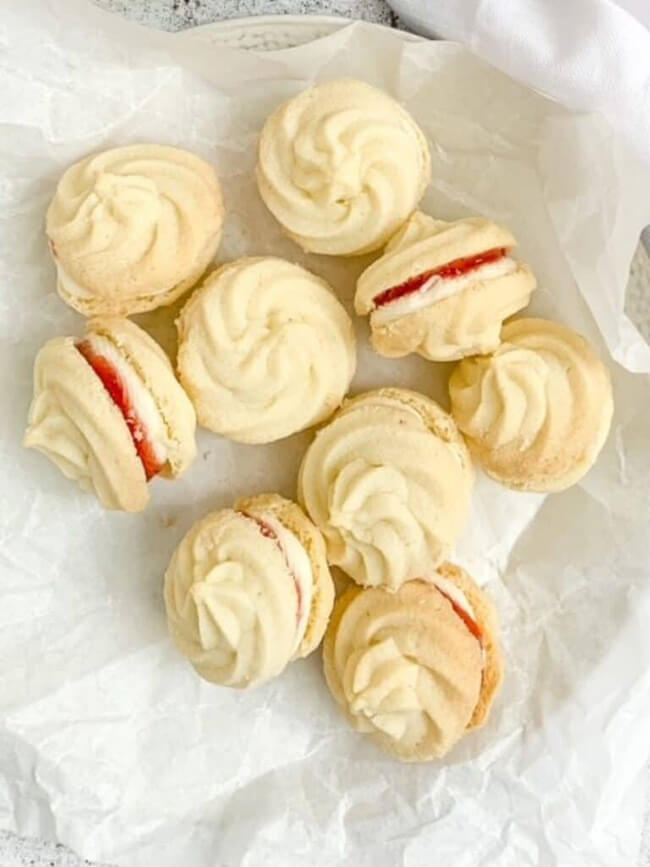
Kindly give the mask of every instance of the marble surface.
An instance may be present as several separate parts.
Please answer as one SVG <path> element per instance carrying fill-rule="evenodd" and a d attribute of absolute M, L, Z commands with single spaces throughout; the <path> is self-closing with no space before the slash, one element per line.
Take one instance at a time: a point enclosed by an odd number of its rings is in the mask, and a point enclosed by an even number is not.
<path fill-rule="evenodd" d="M 393 26 L 400 24 L 384 0 L 95 0 L 97 5 L 144 25 L 174 31 L 222 19 L 267 14 L 305 14 L 341 16 L 367 20 Z M 22 839 L 5 832 L 0 832 L 0 867 L 96 867 L 110 867 L 79 858 L 62 845 L 31 839 Z M 628 297 L 628 311 L 631 317 L 640 327 L 646 338 L 650 340 L 650 254 L 640 245 L 631 271 L 631 288 Z M 646 826 L 640 854 L 639 867 L 650 867 L 650 811 L 646 818 Z M 646 241 L 650 248 L 650 232 Z M 650 773 L 648 790 L 650 796 Z"/>

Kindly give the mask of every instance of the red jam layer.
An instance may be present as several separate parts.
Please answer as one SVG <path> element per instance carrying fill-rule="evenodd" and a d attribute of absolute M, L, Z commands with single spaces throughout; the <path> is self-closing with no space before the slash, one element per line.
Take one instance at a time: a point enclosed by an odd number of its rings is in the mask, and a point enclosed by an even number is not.
<path fill-rule="evenodd" d="M 481 644 L 483 643 L 483 638 L 481 630 L 476 621 L 447 594 L 436 585 L 436 589 L 449 601 L 454 611 L 462 620 L 472 635 L 474 635 Z"/>
<path fill-rule="evenodd" d="M 242 510 L 241 514 L 255 522 L 258 526 L 263 536 L 274 541 L 284 557 L 294 582 L 297 596 L 297 623 L 299 623 L 302 615 L 302 595 L 300 585 L 296 577 L 290 568 L 284 551 L 276 534 L 273 530 L 263 519 Z"/>
<path fill-rule="evenodd" d="M 83 340 L 75 346 L 99 378 L 111 398 L 122 414 L 128 427 L 137 453 L 143 465 L 147 481 L 159 473 L 164 465 L 159 462 L 155 455 L 154 449 L 148 438 L 146 429 L 138 417 L 127 390 L 118 373 L 110 360 L 94 351 L 89 341 Z"/>
<path fill-rule="evenodd" d="M 495 262 L 507 255 L 507 249 L 502 247 L 489 250 L 469 257 L 459 258 L 437 268 L 424 272 L 413 277 L 401 284 L 390 288 L 382 292 L 372 300 L 376 308 L 384 306 L 403 297 L 419 291 L 425 283 L 433 277 L 439 277 L 443 279 L 455 278 L 466 274 L 486 264 Z"/>

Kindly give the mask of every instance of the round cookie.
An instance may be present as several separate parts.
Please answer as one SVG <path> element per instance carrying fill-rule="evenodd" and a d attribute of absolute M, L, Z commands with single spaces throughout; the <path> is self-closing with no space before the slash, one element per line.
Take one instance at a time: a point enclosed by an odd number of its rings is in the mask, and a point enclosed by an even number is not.
<path fill-rule="evenodd" d="M 559 491 L 577 482 L 594 463 L 608 435 L 613 412 L 612 386 L 609 373 L 583 337 L 562 324 L 542 319 L 525 318 L 509 322 L 502 330 L 500 346 L 493 354 L 464 360 L 453 372 L 449 384 L 453 416 L 466 438 L 470 450 L 487 473 L 499 482 L 516 489 L 544 492 Z"/>
<path fill-rule="evenodd" d="M 304 91 L 278 108 L 265 122 L 260 139 L 257 172 L 257 182 L 262 199 L 288 235 L 306 251 L 335 255 L 354 255 L 378 249 L 412 213 L 429 183 L 431 171 L 430 155 L 425 137 L 411 116 L 387 94 L 359 80 L 341 79 L 321 84 Z"/>
<path fill-rule="evenodd" d="M 415 352 L 433 361 L 446 361 L 491 351 L 498 346 L 500 329 L 504 320 L 526 306 L 537 283 L 529 266 L 515 260 L 510 253 L 516 242 L 508 230 L 484 218 L 472 217 L 450 223 L 416 212 L 388 243 L 383 254 L 362 273 L 356 286 L 355 309 L 359 315 L 369 314 L 373 346 L 380 355 L 396 357 Z"/>
<path fill-rule="evenodd" d="M 300 266 L 275 257 L 245 259 L 227 264 L 211 274 L 193 294 L 178 318 L 179 346 L 177 364 L 181 380 L 195 405 L 200 424 L 237 442 L 266 443 L 281 439 L 329 417 L 342 402 L 356 367 L 356 348 L 351 320 L 326 283 Z"/>
<path fill-rule="evenodd" d="M 466 732 L 485 723 L 502 680 L 503 662 L 497 636 L 498 626 L 492 603 L 465 572 L 452 564 L 444 564 L 428 581 L 416 580 L 405 583 L 393 594 L 382 588 L 361 589 L 353 587 L 337 600 L 324 643 L 324 672 L 330 690 L 354 729 L 371 735 L 385 751 L 403 761 L 425 761 L 444 756 Z"/>
<path fill-rule="evenodd" d="M 431 573 L 449 554 L 463 530 L 468 513 L 474 476 L 470 456 L 452 418 L 428 397 L 405 389 L 385 388 L 365 393 L 346 402 L 333 419 L 318 431 L 303 460 L 298 479 L 298 498 L 325 538 L 330 563 L 340 567 L 359 584 L 397 590 L 405 581 Z"/>
<path fill-rule="evenodd" d="M 165 599 L 170 635 L 179 650 L 192 664 L 200 676 L 214 683 L 239 688 L 257 685 L 279 674 L 291 660 L 306 656 L 316 648 L 322 639 L 333 606 L 334 590 L 321 535 L 296 504 L 274 493 L 241 499 L 233 508 L 211 513 L 193 526 L 175 551 L 165 577 Z"/>
<path fill-rule="evenodd" d="M 136 144 L 92 154 L 69 167 L 61 178 L 47 213 L 46 228 L 51 252 L 57 267 L 57 290 L 64 301 L 83 315 L 131 315 L 171 303 L 196 283 L 214 257 L 220 241 L 224 212 L 219 181 L 213 167 L 189 151 L 157 144 Z"/>
<path fill-rule="evenodd" d="M 148 480 L 157 475 L 172 478 L 182 474 L 195 458 L 195 414 L 191 403 L 175 377 L 169 359 L 151 337 L 129 320 L 111 317 L 89 320 L 85 337 L 80 340 L 70 337 L 52 339 L 39 351 L 34 368 L 34 391 L 24 443 L 26 447 L 40 449 L 67 477 L 95 493 L 106 508 L 139 511 L 145 507 L 149 498 Z"/>

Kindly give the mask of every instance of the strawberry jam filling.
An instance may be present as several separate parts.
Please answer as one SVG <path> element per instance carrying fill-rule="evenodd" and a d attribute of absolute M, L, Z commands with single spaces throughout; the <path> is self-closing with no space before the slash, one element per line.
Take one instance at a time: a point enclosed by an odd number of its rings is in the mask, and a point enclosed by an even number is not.
<path fill-rule="evenodd" d="M 472 256 L 459 258 L 439 267 L 411 277 L 403 283 L 385 290 L 372 299 L 376 309 L 404 297 L 418 292 L 434 277 L 441 279 L 451 279 L 465 275 L 487 264 L 495 263 L 507 255 L 507 249 L 503 247 L 492 249 Z"/>
<path fill-rule="evenodd" d="M 146 479 L 149 480 L 160 472 L 164 465 L 157 458 L 154 447 L 148 437 L 146 428 L 139 417 L 127 389 L 118 372 L 110 360 L 95 351 L 88 340 L 83 340 L 75 346 L 101 381 L 105 389 L 123 416 L 132 438 L 138 456 L 142 463 L 145 473 Z"/>
<path fill-rule="evenodd" d="M 446 593 L 437 586 L 438 591 L 449 601 L 454 611 L 464 623 L 470 632 L 482 645 L 483 643 L 483 636 L 480 628 L 474 619 Z"/>
<path fill-rule="evenodd" d="M 302 615 L 302 591 L 297 577 L 290 568 L 285 552 L 274 530 L 261 518 L 244 511 L 239 514 L 241 514 L 255 522 L 258 526 L 263 536 L 275 542 L 276 545 L 284 557 L 294 582 L 297 596 L 297 623 L 300 622 Z"/>

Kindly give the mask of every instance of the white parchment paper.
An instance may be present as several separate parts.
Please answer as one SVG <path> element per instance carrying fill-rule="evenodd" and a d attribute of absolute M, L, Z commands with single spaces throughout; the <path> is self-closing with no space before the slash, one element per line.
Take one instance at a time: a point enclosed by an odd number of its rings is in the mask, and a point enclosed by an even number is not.
<path fill-rule="evenodd" d="M 625 867 L 636 863 L 644 798 L 643 771 L 650 752 L 650 524 L 650 351 L 623 313 L 627 269 L 642 225 L 650 220 L 650 178 L 600 117 L 577 115 L 514 83 L 451 43 L 404 43 L 393 33 L 358 23 L 315 44 L 268 55 L 239 52 L 211 44 L 208 30 L 174 35 L 153 33 L 115 19 L 78 0 L 3 4 L 0 37 L 0 822 L 18 833 L 56 838 L 91 858 L 130 867 L 240 867 L 451 865 L 458 867 Z M 512 226 L 541 281 L 531 311 L 561 319 L 588 335 L 611 366 L 617 408 L 611 436 L 598 463 L 578 487 L 550 497 L 514 494 L 481 477 L 458 557 L 488 587 L 499 607 L 509 671 L 488 727 L 464 740 L 445 762 L 401 767 L 347 728 L 323 683 L 318 653 L 260 689 L 240 694 L 203 683 L 167 641 L 160 585 L 170 553 L 195 519 L 241 494 L 271 489 L 293 496 L 296 470 L 310 433 L 267 447 L 238 446 L 202 431 L 197 464 L 179 483 L 153 482 L 151 507 L 141 516 L 108 514 L 20 443 L 30 395 L 32 358 L 43 341 L 58 334 L 79 333 L 83 322 L 57 299 L 43 231 L 44 212 L 63 167 L 91 150 L 146 139 L 188 147 L 219 166 L 229 214 L 220 259 L 269 252 L 301 261 L 329 280 L 349 308 L 354 280 L 364 263 L 304 256 L 282 235 L 259 201 L 252 174 L 256 138 L 265 117 L 280 101 L 313 82 L 343 74 L 360 76 L 398 97 L 421 123 L 431 143 L 434 177 L 424 208 L 446 219 L 481 212 Z M 447 367 L 415 359 L 384 361 L 370 352 L 365 322 L 357 322 L 361 356 L 354 389 L 389 383 L 409 385 L 446 402 Z M 172 351 L 172 310 L 139 317 Z"/>

